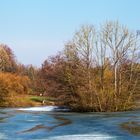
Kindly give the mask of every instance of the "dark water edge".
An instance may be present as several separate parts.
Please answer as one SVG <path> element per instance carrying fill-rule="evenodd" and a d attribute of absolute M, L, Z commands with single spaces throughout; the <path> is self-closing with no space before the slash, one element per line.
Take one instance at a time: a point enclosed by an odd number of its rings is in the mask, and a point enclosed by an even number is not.
<path fill-rule="evenodd" d="M 45 110 L 45 108 L 41 109 L 41 107 L 32 110 L 32 108 L 22 109 L 0 109 L 0 140 L 56 140 L 103 140 L 140 140 L 140 111 L 119 112 L 105 113 L 80 113 L 66 112 L 56 111 L 51 108 Z"/>

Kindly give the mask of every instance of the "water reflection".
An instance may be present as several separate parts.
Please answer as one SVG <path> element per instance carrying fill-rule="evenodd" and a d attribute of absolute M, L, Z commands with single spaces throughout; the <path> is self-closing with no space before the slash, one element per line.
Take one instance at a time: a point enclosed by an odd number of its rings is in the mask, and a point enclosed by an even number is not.
<path fill-rule="evenodd" d="M 0 111 L 0 123 L 2 123 L 6 122 L 7 119 L 14 116 L 14 114 L 13 113 L 9 113 L 6 111 Z"/>
<path fill-rule="evenodd" d="M 7 117 L 0 117 L 0 123 L 3 123 L 7 121 L 5 120 L 9 117 L 5 118 Z"/>
<path fill-rule="evenodd" d="M 125 122 L 120 125 L 122 129 L 126 130 L 130 133 L 134 135 L 140 135 L 140 123 L 136 121 L 127 121 L 129 122 Z"/>
<path fill-rule="evenodd" d="M 18 133 L 18 134 L 23 133 L 31 132 L 36 131 L 41 129 L 45 129 L 49 131 L 51 131 L 56 128 L 62 126 L 68 125 L 72 123 L 72 121 L 63 117 L 57 116 L 58 115 L 54 116 L 53 116 L 59 123 L 55 125 L 51 126 L 43 125 L 44 124 L 37 125 L 27 130 L 26 130 L 19 132 Z M 51 122 L 53 124 L 57 122 Z"/>

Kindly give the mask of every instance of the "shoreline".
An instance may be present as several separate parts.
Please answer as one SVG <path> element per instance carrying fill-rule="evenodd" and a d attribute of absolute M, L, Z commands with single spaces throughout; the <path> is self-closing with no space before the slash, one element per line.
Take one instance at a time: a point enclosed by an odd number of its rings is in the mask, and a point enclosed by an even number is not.
<path fill-rule="evenodd" d="M 39 112 L 37 111 L 42 112 L 48 111 L 52 111 L 56 112 L 54 111 L 58 112 L 61 111 L 59 112 L 64 112 L 79 113 L 88 113 L 86 114 L 91 113 L 120 113 L 129 112 L 140 111 L 140 107 L 139 109 L 132 110 L 122 111 L 110 112 L 112 111 L 100 112 L 94 112 L 96 111 L 92 112 L 82 112 L 71 110 L 66 106 L 49 105 L 43 105 L 43 106 L 41 105 L 39 106 L 26 106 L 22 107 L 24 106 L 16 107 L 0 107 L 0 109 L 17 109 L 19 111 L 34 111 L 32 112 L 36 111 Z"/>

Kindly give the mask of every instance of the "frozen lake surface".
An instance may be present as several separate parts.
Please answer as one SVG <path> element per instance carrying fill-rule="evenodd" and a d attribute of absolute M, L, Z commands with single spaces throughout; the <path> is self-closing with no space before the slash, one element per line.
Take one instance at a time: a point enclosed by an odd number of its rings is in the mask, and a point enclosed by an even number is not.
<path fill-rule="evenodd" d="M 7 109 L 0 109 L 0 140 L 140 140 L 140 111 L 125 112 L 109 113 L 80 113 L 64 112 L 68 110 L 65 108 L 60 108 L 56 106 L 50 106 L 46 107 L 37 107 L 29 108 Z"/>

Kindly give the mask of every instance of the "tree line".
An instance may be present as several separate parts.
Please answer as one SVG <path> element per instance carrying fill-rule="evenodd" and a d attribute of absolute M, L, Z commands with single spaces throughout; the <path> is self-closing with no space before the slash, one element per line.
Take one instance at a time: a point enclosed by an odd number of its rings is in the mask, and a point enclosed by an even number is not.
<path fill-rule="evenodd" d="M 5 75 L 5 79 L 4 76 L 0 76 L 0 84 L 10 78 L 9 74 L 13 76 L 11 79 L 17 78 L 16 82 L 14 91 L 17 94 L 23 93 L 24 94 L 30 94 L 47 96 L 56 98 L 56 104 L 65 105 L 75 111 L 88 112 L 99 111 L 97 112 L 112 111 L 120 111 L 131 110 L 135 108 L 136 104 L 136 98 L 140 93 L 140 50 L 138 37 L 135 32 L 130 31 L 126 26 L 121 25 L 117 22 L 108 22 L 99 28 L 100 29 L 94 27 L 93 25 L 87 25 L 81 26 L 79 30 L 75 32 L 73 38 L 66 43 L 63 50 L 56 55 L 50 57 L 45 60 L 40 68 L 37 68 L 31 65 L 25 66 L 16 62 L 14 55 L 11 49 L 5 45 L 0 45 L 0 75 Z M 7 83 L 6 87 L 2 88 L 0 87 L 0 100 L 2 100 L 3 95 L 6 96 L 12 95 L 13 85 L 9 89 L 11 90 L 7 90 L 9 83 Z M 17 91 L 18 87 L 22 89 L 22 91 Z M 3 91 L 6 89 L 7 93 Z"/>

